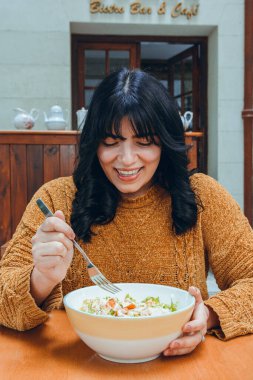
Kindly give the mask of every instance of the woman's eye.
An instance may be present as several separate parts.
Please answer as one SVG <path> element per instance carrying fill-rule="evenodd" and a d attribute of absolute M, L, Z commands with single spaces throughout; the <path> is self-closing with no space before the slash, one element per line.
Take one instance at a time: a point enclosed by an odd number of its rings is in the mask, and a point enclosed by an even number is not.
<path fill-rule="evenodd" d="M 149 146 L 153 144 L 153 142 L 151 141 L 144 140 L 146 141 L 140 141 L 136 142 L 139 144 L 137 145 L 145 146 Z"/>
<path fill-rule="evenodd" d="M 105 139 L 107 140 L 103 140 L 102 143 L 104 146 L 114 146 L 118 144 L 118 141 L 117 141 L 113 139 Z"/>

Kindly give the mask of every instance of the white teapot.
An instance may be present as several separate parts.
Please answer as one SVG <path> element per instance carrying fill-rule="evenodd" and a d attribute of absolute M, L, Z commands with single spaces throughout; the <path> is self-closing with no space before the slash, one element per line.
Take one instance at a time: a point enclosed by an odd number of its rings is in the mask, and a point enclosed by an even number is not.
<path fill-rule="evenodd" d="M 180 115 L 181 119 L 183 124 L 184 130 L 187 131 L 192 121 L 193 117 L 193 112 L 189 111 L 187 111 L 183 114 L 185 115 L 181 115 L 181 112 Z"/>
<path fill-rule="evenodd" d="M 36 120 L 37 120 L 39 113 L 40 112 L 36 109 L 35 108 L 31 109 L 30 113 L 20 108 L 16 108 L 13 110 L 17 113 L 15 117 L 14 118 L 14 124 L 15 128 L 20 129 L 29 129 L 33 128 L 34 125 Z"/>
<path fill-rule="evenodd" d="M 83 107 L 79 110 L 78 109 L 76 113 L 77 117 L 77 129 L 80 130 L 83 128 L 85 121 L 88 110 Z"/>
<path fill-rule="evenodd" d="M 57 105 L 55 105 L 51 107 L 48 117 L 47 115 L 44 111 L 44 120 L 48 130 L 61 130 L 66 128 L 69 114 L 68 110 L 65 110 L 66 115 L 64 119 L 64 113 L 61 107 Z"/>

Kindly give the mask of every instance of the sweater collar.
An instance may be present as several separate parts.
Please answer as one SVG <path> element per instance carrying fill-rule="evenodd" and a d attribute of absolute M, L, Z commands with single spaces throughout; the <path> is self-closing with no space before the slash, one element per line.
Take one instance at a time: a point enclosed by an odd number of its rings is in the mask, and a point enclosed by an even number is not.
<path fill-rule="evenodd" d="M 155 202 L 156 201 L 166 194 L 167 194 L 166 190 L 162 188 L 158 185 L 153 185 L 146 193 L 140 196 L 135 197 L 131 198 L 122 198 L 120 202 L 119 203 L 119 207 L 126 208 L 139 208 L 144 207 Z"/>

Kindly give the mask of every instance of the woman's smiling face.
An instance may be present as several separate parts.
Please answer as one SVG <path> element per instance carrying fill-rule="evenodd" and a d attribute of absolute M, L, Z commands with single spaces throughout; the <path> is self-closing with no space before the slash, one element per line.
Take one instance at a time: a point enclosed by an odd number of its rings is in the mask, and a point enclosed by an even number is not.
<path fill-rule="evenodd" d="M 159 145 L 159 140 L 155 135 L 154 138 L 156 144 L 151 141 L 141 137 L 136 136 L 131 123 L 126 116 L 122 121 L 121 126 L 121 137 L 113 136 L 106 137 L 99 145 L 97 153 L 98 159 L 105 174 L 108 179 L 118 190 L 122 196 L 130 196 L 134 197 L 145 194 L 146 192 L 152 184 L 152 180 L 160 161 L 161 153 L 161 148 Z"/>

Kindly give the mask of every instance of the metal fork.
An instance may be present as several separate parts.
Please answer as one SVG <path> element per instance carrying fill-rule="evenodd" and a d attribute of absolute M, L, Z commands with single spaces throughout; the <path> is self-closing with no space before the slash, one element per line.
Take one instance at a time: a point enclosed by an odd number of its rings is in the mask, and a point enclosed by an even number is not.
<path fill-rule="evenodd" d="M 91 261 L 87 255 L 77 242 L 73 239 L 73 244 L 82 255 L 85 260 L 87 263 L 87 270 L 90 278 L 93 283 L 103 289 L 109 292 L 114 294 L 122 290 L 108 280 Z M 53 214 L 42 200 L 42 199 L 38 198 L 36 202 L 38 206 L 45 216 L 46 218 L 49 217 L 53 216 Z"/>

